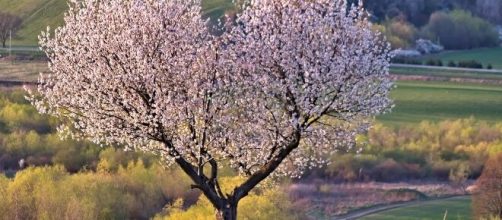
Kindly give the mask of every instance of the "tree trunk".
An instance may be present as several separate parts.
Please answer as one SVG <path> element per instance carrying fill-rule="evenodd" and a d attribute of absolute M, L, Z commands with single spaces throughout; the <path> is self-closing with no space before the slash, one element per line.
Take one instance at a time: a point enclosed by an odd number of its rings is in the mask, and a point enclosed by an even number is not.
<path fill-rule="evenodd" d="M 219 220 L 236 220 L 237 218 L 237 204 L 233 204 L 227 203 L 228 204 L 221 208 L 216 210 L 216 219 Z"/>

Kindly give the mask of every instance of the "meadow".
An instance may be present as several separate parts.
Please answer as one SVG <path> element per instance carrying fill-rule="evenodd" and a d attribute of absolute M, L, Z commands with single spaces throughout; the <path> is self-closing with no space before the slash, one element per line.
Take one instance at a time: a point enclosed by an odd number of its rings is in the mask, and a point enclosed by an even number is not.
<path fill-rule="evenodd" d="M 29 46 L 36 47 L 38 43 L 38 36 L 41 32 L 46 30 L 47 26 L 50 26 L 52 30 L 63 24 L 63 16 L 68 7 L 66 1 L 67 0 L 18 0 L 14 1 L 10 0 L 0 0 L 0 12 L 7 12 L 19 16 L 23 21 L 22 27 L 17 33 L 12 42 L 13 46 Z M 234 7 L 232 0 L 202 0 L 202 10 L 205 12 L 207 17 L 216 18 L 223 16 L 226 10 L 231 9 Z"/>
<path fill-rule="evenodd" d="M 205 16 L 213 18 L 217 18 L 223 16 L 227 10 L 232 9 L 235 7 L 232 0 L 206 0 L 202 1 L 202 9 L 205 13 Z"/>
<path fill-rule="evenodd" d="M 0 12 L 7 12 L 19 16 L 23 21 L 22 27 L 17 33 L 12 42 L 13 45 L 36 46 L 38 41 L 38 36 L 41 32 L 46 30 L 47 26 L 49 26 L 53 29 L 63 24 L 63 16 L 68 6 L 67 5 L 66 0 L 24 0 L 20 1 L 0 0 Z"/>
<path fill-rule="evenodd" d="M 502 121 L 502 88 L 499 86 L 476 84 L 441 82 L 407 81 L 400 81 L 396 83 L 396 87 L 391 93 L 395 106 L 391 113 L 380 116 L 377 119 L 385 124 L 398 125 L 409 123 L 417 123 L 424 120 L 437 121 L 446 119 L 465 118 L 473 116 L 477 119 L 488 121 Z"/>
<path fill-rule="evenodd" d="M 502 80 L 502 71 L 498 70 L 490 70 L 482 69 L 484 70 L 472 69 L 450 69 L 434 68 L 418 66 L 392 66 L 389 71 L 393 74 L 401 76 L 415 76 L 434 77 L 438 77 L 446 79 L 451 78 L 465 79 L 488 80 L 493 80 L 498 81 Z"/>
<path fill-rule="evenodd" d="M 424 202 L 419 204 L 393 209 L 386 211 L 374 214 L 361 218 L 363 220 L 407 220 L 430 219 L 441 219 L 445 216 L 445 212 L 448 212 L 445 219 L 452 220 L 464 220 L 471 219 L 471 197 L 455 197 L 449 199 Z"/>
<path fill-rule="evenodd" d="M 447 51 L 437 54 L 430 55 L 422 57 L 422 60 L 425 61 L 429 59 L 440 59 L 446 65 L 450 61 L 454 61 L 459 62 L 457 61 L 475 60 L 481 62 L 485 68 L 488 64 L 492 65 L 494 69 L 502 69 L 502 59 L 500 59 L 502 56 L 502 47 L 496 47 L 494 48 L 484 48 L 467 50 L 457 51 Z"/>

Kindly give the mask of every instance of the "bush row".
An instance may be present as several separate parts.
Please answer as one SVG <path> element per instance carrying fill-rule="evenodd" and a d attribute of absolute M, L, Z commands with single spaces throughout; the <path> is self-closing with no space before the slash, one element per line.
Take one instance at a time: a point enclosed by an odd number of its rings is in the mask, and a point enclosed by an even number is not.
<path fill-rule="evenodd" d="M 462 68 L 483 69 L 484 67 L 482 63 L 478 61 L 474 60 L 465 60 L 457 62 L 453 61 L 449 61 L 445 64 L 441 59 L 433 59 L 433 58 L 425 60 L 425 62 L 420 59 L 416 58 L 408 57 L 394 57 L 391 62 L 393 63 L 402 64 L 418 65 L 437 66 L 459 67 Z M 486 64 L 486 69 L 493 69 L 493 65 L 489 64 L 487 66 Z"/>
<path fill-rule="evenodd" d="M 362 153 L 338 153 L 331 158 L 331 164 L 324 168 L 311 173 L 312 177 L 319 175 L 338 181 L 382 181 L 387 182 L 424 179 L 452 181 L 454 183 L 458 183 L 470 178 L 476 178 L 480 175 L 484 163 L 488 157 L 502 151 L 502 123 L 491 124 L 470 118 L 450 121 L 436 122 L 423 122 L 416 126 L 393 128 L 377 124 L 367 134 L 359 138 L 360 146 L 356 149 L 363 149 Z"/>
<path fill-rule="evenodd" d="M 408 22 L 406 17 L 398 16 L 381 22 L 373 27 L 381 33 L 390 43 L 393 49 L 404 48 L 412 48 L 418 38 L 427 39 L 440 44 L 449 50 L 469 49 L 483 47 L 491 47 L 498 46 L 499 42 L 499 37 L 495 27 L 488 22 L 474 15 L 467 11 L 461 10 L 454 10 L 450 11 L 438 11 L 431 14 L 427 24 L 420 26 L 416 26 Z"/>

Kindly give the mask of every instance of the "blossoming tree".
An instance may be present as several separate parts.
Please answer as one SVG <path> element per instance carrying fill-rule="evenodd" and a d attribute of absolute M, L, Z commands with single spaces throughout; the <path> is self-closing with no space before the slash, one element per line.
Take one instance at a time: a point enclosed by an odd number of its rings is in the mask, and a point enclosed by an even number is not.
<path fill-rule="evenodd" d="M 219 219 L 236 219 L 238 202 L 270 174 L 297 176 L 306 168 L 323 165 L 327 154 L 352 146 L 354 135 L 366 129 L 367 119 L 386 110 L 390 104 L 388 93 L 392 85 L 388 76 L 388 45 L 371 30 L 362 7 L 348 7 L 344 0 L 251 0 L 222 36 L 212 36 L 208 31 L 207 22 L 201 18 L 200 0 L 71 0 L 71 7 L 65 18 L 65 25 L 55 30 L 53 37 L 48 30 L 39 37 L 41 46 L 48 56 L 51 73 L 40 76 L 38 91 L 29 97 L 40 112 L 53 115 L 65 122 L 60 131 L 74 138 L 86 138 L 102 144 L 117 144 L 130 149 L 152 152 L 160 156 L 166 164 L 177 164 L 193 181 L 193 187 L 200 189 L 214 206 Z M 244 182 L 229 194 L 224 194 L 219 188 L 218 173 L 222 163 L 228 164 L 246 178 Z"/>

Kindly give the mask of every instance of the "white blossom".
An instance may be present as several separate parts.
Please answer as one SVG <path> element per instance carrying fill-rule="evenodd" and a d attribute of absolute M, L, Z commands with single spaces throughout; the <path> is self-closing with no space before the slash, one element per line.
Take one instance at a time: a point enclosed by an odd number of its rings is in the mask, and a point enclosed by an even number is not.
<path fill-rule="evenodd" d="M 368 119 L 386 110 L 391 104 L 388 93 L 392 86 L 388 75 L 389 47 L 377 34 L 371 31 L 366 12 L 360 7 L 350 7 L 342 0 L 251 0 L 222 36 L 213 36 L 209 33 L 207 21 L 201 18 L 200 0 L 71 0 L 69 12 L 65 16 L 65 25 L 55 30 L 53 37 L 49 30 L 40 36 L 41 48 L 48 54 L 51 73 L 40 76 L 38 94 L 32 93 L 30 99 L 39 111 L 60 117 L 67 127 L 60 129 L 75 138 L 86 138 L 102 144 L 116 144 L 160 155 L 167 163 L 175 162 L 183 168 L 214 204 L 214 195 L 225 198 L 218 190 L 216 176 L 206 177 L 202 170 L 210 164 L 213 171 L 217 163 L 230 162 L 231 166 L 250 178 L 234 191 L 237 201 L 272 172 L 294 176 L 302 173 L 305 168 L 312 168 L 326 163 L 326 154 L 351 148 L 355 134 L 366 130 Z M 203 180 L 215 182 L 207 189 Z"/>

